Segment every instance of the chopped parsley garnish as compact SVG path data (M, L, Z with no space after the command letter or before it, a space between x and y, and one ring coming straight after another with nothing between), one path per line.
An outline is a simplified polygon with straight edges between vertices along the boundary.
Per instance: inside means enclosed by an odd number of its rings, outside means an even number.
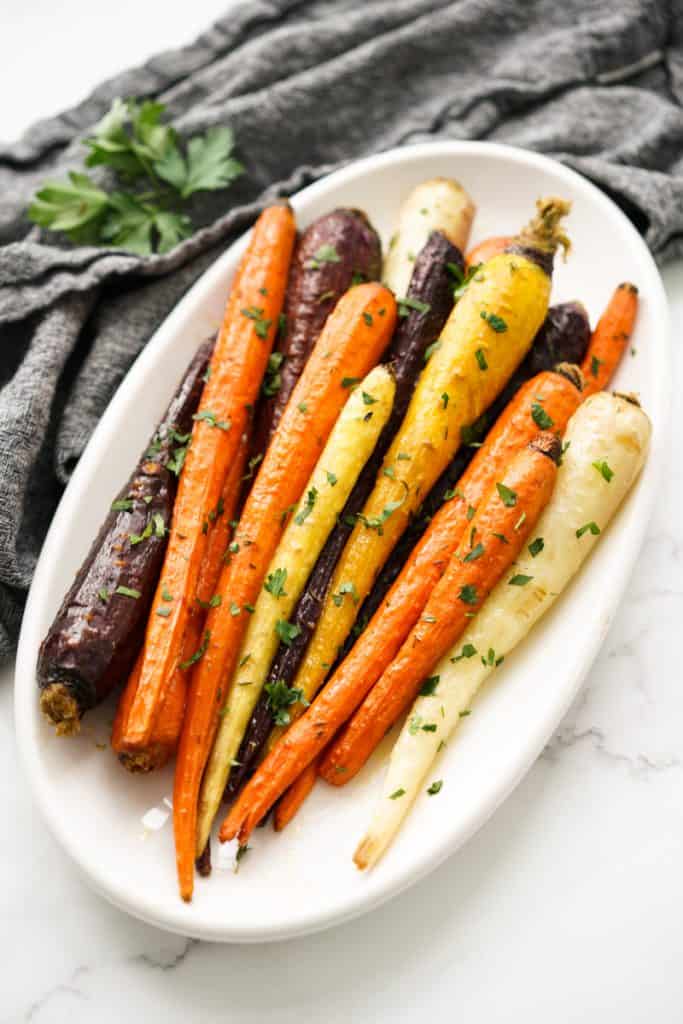
M221 421L216 418L216 414L209 410L203 410L193 415L193 420L206 422L210 426L226 431L230 430L231 426L231 422L229 420Z
M105 588L100 588L98 591L98 598L105 603L109 600L110 595L109 591Z
M507 323L503 318L495 314L486 312L482 310L480 313L480 317L489 324L490 327L497 333L502 333L507 331Z
M454 276L456 283L453 294L453 298L456 303L464 294L473 278L477 275L482 265L481 263L470 267L466 273L463 272L458 264L448 262L446 265L449 272Z
M592 462L592 466L600 473L604 480L608 483L612 480L614 473L605 460Z
M397 455L397 461L410 461L412 458L412 456L404 452L399 452Z
M362 391L362 398L364 405L371 405L376 403L377 399L373 396L367 392Z
M308 268L318 269L322 263L337 263L341 262L341 258L338 253L335 247L329 243L325 243L319 247L307 264Z
M398 316L402 318L407 317L412 310L422 314L429 312L431 308L430 304L408 296L398 300Z
M485 371L488 369L488 364L483 349L480 348L475 351L475 357L480 370Z
M385 466L382 471L383 475L393 480L396 480L396 475L395 470L393 466Z
M482 656L481 660L483 665L491 667L498 667L504 660L504 655L497 658L494 648L489 648L486 657Z
M505 544L509 544L509 540L504 534L497 532L492 532L492 536L496 537L500 541Z
M470 658L476 655L477 651L474 645L467 643L462 648L460 654L450 659L451 662L456 663L461 660Z
M302 526L304 522L312 512L318 496L318 490L314 487L309 489L304 503L294 518L295 523Z
M362 315L364 321L367 326L372 326L373 322L372 316L369 312L365 311Z
M287 568L276 568L273 572L268 575L264 585L264 589L275 597L287 596L284 588L287 576Z
M426 678L421 687L419 693L420 696L430 696L434 694L438 685L440 678L439 674Z
M471 521L476 513L476 508L471 505L469 505L466 512L466 517L467 521Z
M592 354L591 358L590 369L591 373L594 377L598 376L600 365L604 362L596 356Z
M280 371L284 358L283 353L277 352L272 352L269 357L261 389L262 394L266 397L271 397L278 393L282 384L282 379Z
M135 546L148 538L152 535L152 523L150 519L140 534L129 534L129 542L131 546Z
M129 588L125 586L119 585L114 592L115 594L128 597L136 600L140 598L141 594L139 590L133 588Z
M398 788L390 795L389 799L394 800L399 798L403 796L406 792L404 788Z
M308 411L308 407L306 402L300 402L297 406L298 411L299 411L303 414L307 413Z
M443 780L436 780L430 785L426 791L429 796L438 794L441 790L443 785Z
M552 428L554 424L553 420L543 408L539 402L533 402L531 406L531 414L534 422L541 430L548 430Z
M121 499L113 502L111 506L111 510L116 511L129 511L133 509L134 505L133 500L129 499Z
M326 301L335 297L335 292L331 289L322 293L318 296L316 301L319 303Z
M329 471L326 471L327 480L331 487L337 484L338 480L337 476L333 473Z
M241 609L239 605L235 601L231 601L229 608L230 613L232 617L238 617L241 613Z
M170 602L174 599L172 594L168 590L165 584L162 584L162 589L161 594L162 600L166 602Z
M544 540L542 537L538 537L528 546L528 550L531 556L535 557L543 550L544 546Z
M354 387L360 382L362 378L358 377L343 377L341 383L342 387L346 389Z
M333 604L338 607L342 605L344 599L344 595L349 594L351 597L354 604L358 604L360 598L354 583L352 581L348 581L341 584L337 593L332 595Z
M280 312L278 319L278 331L281 337L285 336L287 329L287 321L286 314Z
M496 487L499 495L503 503L506 507L513 507L516 505L517 495L515 491L509 488L504 483L497 482Z
M252 653L248 652L241 658L238 664L238 667L242 667L249 661L251 657L251 654Z
M432 355L441 348L442 344L441 340L437 340L429 345L425 350L423 359L425 364L429 361Z
M286 646L291 646L291 643L301 634L301 628L295 624L289 622L285 620L277 620L275 627L276 633L282 643Z
M239 552L240 546L237 541L233 541L228 545L228 550L231 554L235 554Z
M591 535L596 536L600 534L600 529L594 521L592 521L585 524L576 530L576 537L581 538L585 533L590 532Z
M171 614L171 608L160 607L156 609L156 615L164 618L168 618Z
M475 605L478 599L477 597L476 586L471 584L465 584L460 590L458 597L464 603L470 605Z
M524 586L530 582L533 578L533 576L522 574L515 574L509 581L509 585L518 586Z
M422 717L417 714L413 714L409 721L409 735L415 735L422 729L423 721Z
M179 667L184 670L195 664L202 658L206 651L211 637L211 632L206 630L200 647L185 661L180 663Z
M421 730L425 732L436 732L437 728L436 723L426 723L421 726Z
M290 724L291 718L288 708L298 702L307 707L309 702L305 700L303 690L299 688L290 688L284 680L277 680L271 683L266 683L264 688L267 695L267 702L275 725L284 726Z
M464 563L472 562L476 560L481 557L484 553L484 546L479 541L469 552L463 559Z
M267 319L263 317L264 309L261 307L250 306L241 310L242 315L254 322L254 329L257 336L262 339L267 339L269 329L272 323L272 319Z

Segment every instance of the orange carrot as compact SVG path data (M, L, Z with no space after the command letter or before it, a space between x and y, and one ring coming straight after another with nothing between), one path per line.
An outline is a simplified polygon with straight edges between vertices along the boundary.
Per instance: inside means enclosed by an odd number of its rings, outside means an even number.
M486 262L495 256L505 251L506 247L515 240L509 236L493 236L482 241L472 248L468 253L466 257L466 269L470 268Z
M217 725L219 711L226 698L224 686L230 680L249 612L257 597L266 570L283 531L289 509L298 500L349 392L344 378L362 378L379 359L393 333L397 314L394 296L380 284L363 284L349 290L340 300L324 326L271 441L243 511L235 538L235 549L220 578L218 589L223 603L209 611L200 660L192 676L187 710L179 747L174 790L174 820L178 876L182 898L189 900L193 892L197 804L200 782ZM273 593L286 585L286 578L266 581Z
M233 837L243 826L246 834L261 820L278 798L332 738L337 730L350 717L389 664L421 614L433 588L441 576L470 522L474 510L494 481L500 477L515 453L536 435L541 409L552 421L552 428L561 433L581 401L581 394L573 382L562 374L546 371L533 378L521 387L499 418L460 481L458 489L438 512L378 610L345 659L305 713L287 732L264 760L234 805L221 831L221 837Z
M282 831L286 826L293 819L313 788L317 777L319 763L322 756L321 754L307 766L284 794L275 808L273 825L276 831Z
M634 285L627 282L619 285L613 294L605 311L593 331L581 368L585 378L585 397L599 391L605 389L616 370L628 344L633 330L638 308L638 288Z
M185 712L187 681L187 672L179 667L175 669L153 728L149 743L145 748L135 751L126 749L124 737L130 712L139 682L142 659L141 651L119 702L112 732L111 745L120 762L131 772L145 772L162 767L175 752ZM196 598L206 606L214 595L226 554L231 529L230 522L233 518L241 490L242 476L248 450L248 437L243 435L240 450L226 477L220 504L220 512L210 526L207 546L200 571ZM187 661L200 646L206 614L200 603L190 609L183 644L181 662Z
M472 520L470 532L463 537L444 574L433 590L422 614L398 653L324 757L319 772L325 780L340 786L353 778L365 763L387 731L415 699L421 685L434 688L439 682L428 675L442 656L452 648L492 589L508 570L525 544L553 490L562 443L556 435L544 432L516 454L506 471L502 482L497 482L487 493ZM512 575L509 583L524 586L531 577ZM415 728L431 729L430 723L415 722Z
M180 656L187 620L197 587L198 577L207 542L209 515L216 510L227 471L237 456L248 419L248 406L254 404L271 350L281 310L295 235L294 217L288 205L268 207L258 219L238 273L237 284L231 291L221 329L210 364L210 372L195 419L190 446L179 484L166 556L147 627L139 684L130 711L123 740L129 749L143 749L148 743L165 694ZM171 600L164 603L164 594L171 594ZM171 614L158 615L159 608Z

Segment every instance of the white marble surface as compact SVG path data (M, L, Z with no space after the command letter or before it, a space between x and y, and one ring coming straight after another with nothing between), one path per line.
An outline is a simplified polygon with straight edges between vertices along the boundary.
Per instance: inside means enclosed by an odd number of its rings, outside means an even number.
M453 1018L476 1024L599 1021L603 1024L680 1021L683 1003L681 881L683 857L683 692L678 642L683 613L683 462L683 424L672 424L671 466L657 511L624 601L579 700L526 780L478 836L429 878L372 915L322 935L265 947L217 947L170 936L123 916L90 891L45 830L17 766L12 724L11 670L0 673L0 797L5 825L0 831L0 1023L24 1021L117 1024L122 1020L187 1024L217 1021L345 1024L349 1021L412 1022ZM0 137L11 137L31 120L77 100L94 82L155 50L184 41L222 11L225 0L196 0L190 5L120 0L113 6L66 0L55 6L41 0L11 0L3 6L0 45ZM676 390L683 387L683 358L676 327L683 316L683 264L664 272L674 323L674 412L681 412Z

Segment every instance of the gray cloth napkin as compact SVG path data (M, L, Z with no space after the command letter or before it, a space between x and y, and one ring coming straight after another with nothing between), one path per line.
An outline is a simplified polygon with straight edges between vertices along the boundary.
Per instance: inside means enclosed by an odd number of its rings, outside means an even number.
M135 356L190 285L274 195L288 194L345 162L395 146L437 138L497 140L549 153L597 182L630 216L659 260L683 254L683 0L562 0L353 0L251 0L236 7L190 46L162 54L100 86L80 106L32 126L16 144L0 147L0 648L0 658L14 650L25 597L42 541L61 493L97 421ZM248 171L227 193L204 193L194 209L197 233L167 255L142 258L115 249L73 247L31 227L24 211L39 184L81 165L84 154L81 142L117 96L153 97L166 104L177 131L186 136L228 123L235 131L239 158Z

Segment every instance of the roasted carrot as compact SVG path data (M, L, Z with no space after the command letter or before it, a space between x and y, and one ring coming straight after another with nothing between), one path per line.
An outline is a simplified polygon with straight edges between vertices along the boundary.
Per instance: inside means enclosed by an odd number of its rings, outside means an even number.
M445 569L484 494L502 473L517 451L531 440L539 430L538 419L561 433L582 399L576 384L580 377L546 371L529 381L521 388L494 426L455 490L441 508L380 607L350 652L313 703L267 756L234 805L223 834L227 835L246 818L250 822L249 831L268 811L278 798L322 749L353 713L393 658L421 614L433 588ZM549 419L541 418L541 409Z
M634 285L627 282L619 285L613 294L608 305L593 332L581 367L585 378L585 390L587 396L606 388L616 370L631 337L638 309L638 288Z
M178 666L174 671L155 723L148 745L141 750L133 751L127 750L123 739L128 719L139 682L142 656L139 656L119 702L112 732L111 745L124 767L135 773L147 772L163 766L175 752L185 712L187 684L187 671ZM231 525L240 493L244 466L248 449L248 437L244 434L237 457L227 475L217 513L209 529L208 542L199 575L196 598L189 614L182 648L181 663L188 661L200 646L207 607L214 595L227 551Z
M318 767L321 754L307 766L284 794L275 808L273 824L276 831L282 831L295 816L314 787L318 772Z
M486 494L472 520L470 531L463 537L444 574L433 590L421 616L395 657L341 734L326 753L319 770L324 779L340 785L354 777L370 756L383 736L413 701L421 687L435 690L439 679L430 675L432 669L458 639L497 583L509 569L526 543L552 493L562 444L557 435L547 431L540 434L515 456L503 476ZM523 587L532 577L514 573L508 582ZM416 730L433 731L433 725L416 719L413 725Z
M504 252L506 248L514 240L509 236L494 236L483 240L473 247L466 255L466 267L469 269L483 263L485 263L497 255Z
M241 262L236 286L232 289L210 367L178 489L167 552L147 626L139 684L131 708L123 740L129 749L143 749L148 743L168 685L179 660L187 619L196 591L199 571L206 547L209 515L216 510L227 471L238 453L248 417L248 408L255 400L273 342L284 294L295 233L294 217L288 204L266 208L256 223L249 246ZM164 594L171 594L171 600L164 601Z
M197 803L200 783L225 695L222 687L231 677L249 614L263 582L264 575L284 528L291 505L297 502L338 415L349 394L346 378L363 377L382 355L396 324L396 304L392 294L380 284L363 284L349 290L339 302L324 327L285 410L259 470L236 531L234 549L217 585L222 603L210 610L190 687L187 710L180 741L174 788L174 821L178 875L182 898L189 900L193 892ZM265 584L272 591L286 587L286 580L275 574Z
M338 652L353 627L360 607L379 572L426 494L446 468L462 441L462 430L478 419L504 386L527 351L547 312L555 247L567 242L559 223L570 207L562 200L550 199L537 202L538 214L506 252L493 258L471 282L452 312L419 379L404 418L385 457L383 467L338 560L306 655L291 686L302 691L306 700L311 701L321 687Z

